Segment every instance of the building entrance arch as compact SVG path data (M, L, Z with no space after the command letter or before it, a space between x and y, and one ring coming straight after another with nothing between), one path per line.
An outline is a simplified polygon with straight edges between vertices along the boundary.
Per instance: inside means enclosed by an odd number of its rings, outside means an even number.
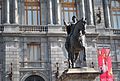
M27 81L46 81L40 76L36 75L32 75L28 77L24 80Z

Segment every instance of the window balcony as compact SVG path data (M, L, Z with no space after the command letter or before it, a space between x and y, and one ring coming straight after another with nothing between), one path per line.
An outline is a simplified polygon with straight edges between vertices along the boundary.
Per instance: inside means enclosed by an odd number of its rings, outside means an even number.
M30 35L31 31L33 33L64 33L65 34L66 33L66 29L64 25L18 25L8 24L6 25L0 25L0 32L3 31L3 33L29 33ZM95 32L102 34L109 35L113 35L118 36L120 33L120 29L106 28L97 28L97 29L93 26L94 27L90 26L87 26L86 28L86 32L89 33L97 33ZM103 32L105 33L100 33Z
M120 29L113 29L113 33L116 34L120 34Z
M19 33L17 34L22 33L30 33L28 34L33 33L41 33L39 34L44 33L64 33L65 35L66 31L65 26L61 25L23 25L9 24L3 24L5 25L0 24L0 34L1 32L6 33L10 33L8 34L13 33L11 34L16 33L16 34Z
M38 61L34 62L36 61L29 61L25 62L18 62L20 63L20 67L23 68L30 68L28 69L32 68L30 69L35 68L40 68L38 69L42 68L40 69L48 68L49 66L49 62Z
M114 70L119 70L120 72L120 62L119 62L115 61L117 62L112 62L113 71Z
M26 32L35 32L48 33L65 33L66 31L65 32L65 27L60 25L20 25L19 27L19 31Z
M101 34L108 35L111 36L111 35L115 36L119 36L120 34L120 29L108 28L103 29L105 28L98 28L96 31ZM101 32L102 32L103 33L101 33Z

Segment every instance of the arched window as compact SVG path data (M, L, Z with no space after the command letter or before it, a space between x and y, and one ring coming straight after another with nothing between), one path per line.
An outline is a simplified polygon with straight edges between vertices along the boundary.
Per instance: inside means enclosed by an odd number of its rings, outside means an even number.
M25 81L46 81L40 76L36 75L32 75L27 78L26 79Z
M61 9L62 13L61 12L62 16L62 22L63 20L63 18L66 22L70 23L68 22L72 22L72 18L73 14L75 16L77 16L77 11L76 0L60 0L61 5ZM63 22L61 23L63 24Z
M41 23L41 13L40 4L40 0L25 0L25 24L32 25L40 25Z
M118 29L120 29L120 0L111 0L111 8L112 22L112 27Z

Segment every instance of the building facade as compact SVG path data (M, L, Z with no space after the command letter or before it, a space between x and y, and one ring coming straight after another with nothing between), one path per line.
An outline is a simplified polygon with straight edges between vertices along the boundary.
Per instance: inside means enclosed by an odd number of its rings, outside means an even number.
M119 81L120 79L120 25L119 20L120 22L120 0L0 0L0 81L55 81L57 77L61 75L63 71L67 69L68 67L67 57L67 53L64 45L65 43L66 38L67 34L66 35L66 30L63 24L63 20L65 20L68 24L72 22L72 16L76 16L79 19L83 18L87 18L86 30L86 34L83 38L85 49L86 47L86 52L87 66L89 67L92 62L94 62L95 69L99 70L98 69L97 53L97 49L103 48L110 48L111 50L110 55L112 58L113 71L114 77L113 77L115 81ZM94 81L99 81L99 76L98 78Z

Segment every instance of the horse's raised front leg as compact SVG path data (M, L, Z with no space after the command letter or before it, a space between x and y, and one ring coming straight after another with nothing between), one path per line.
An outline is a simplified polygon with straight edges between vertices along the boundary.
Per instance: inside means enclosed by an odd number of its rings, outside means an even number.
M73 69L74 67L74 49L71 49L71 55L70 57L71 61L71 65Z
M85 47L83 45L82 50L82 54L83 52L82 57L82 64L85 68L86 64L86 56Z
M69 63L68 68L72 67L71 66L71 61L70 63L71 57L70 52L68 52L68 65Z

